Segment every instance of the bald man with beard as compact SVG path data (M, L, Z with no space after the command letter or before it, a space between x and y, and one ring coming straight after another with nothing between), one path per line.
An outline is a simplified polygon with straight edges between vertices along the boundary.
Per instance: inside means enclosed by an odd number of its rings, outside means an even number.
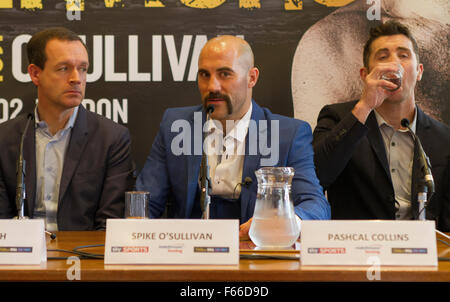
M374 8L373 4L367 4L365 0L357 0L352 3L335 11L312 26L303 36L300 41L293 59L292 72L292 89L295 117L307 121L314 128L318 114L321 108L328 104L339 103L359 99L364 85L359 76L359 70L362 64L362 49L369 36L369 29L390 20L396 20L408 27L415 38L419 47L420 60L424 67L424 76L417 86L416 91L416 102L424 112L436 119L448 124L450 123L449 83L450 77L450 69L448 63L450 59L448 48L449 42L450 2L446 0L381 0L380 11L380 20L369 21L367 15L368 10Z
M210 168L211 192L210 219L240 219L240 236L245 238L250 227L255 207L257 187L255 171L264 166L273 166L292 167L296 170L292 182L292 194L295 213L301 219L330 219L330 209L316 175L313 161L312 134L310 126L305 122L271 113L268 109L260 107L252 98L252 91L256 84L259 76L259 70L254 65L254 57L250 46L245 40L232 36L222 36L208 40L200 54L198 64L198 86L203 105L169 109L164 113L159 131L153 143L150 153L137 181L137 189L150 191L149 216L153 218L165 217L174 218L201 218L201 212L199 178L203 146L203 130L206 134L205 147ZM206 108L211 105L215 108L211 115L212 123L206 123ZM264 141L270 149L269 154L261 149Z

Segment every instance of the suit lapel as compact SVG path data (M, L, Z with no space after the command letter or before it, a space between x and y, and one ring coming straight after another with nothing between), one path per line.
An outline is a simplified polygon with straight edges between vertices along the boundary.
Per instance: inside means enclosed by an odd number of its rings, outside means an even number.
M255 198L252 198L252 192L256 192L257 181L255 173L260 167L260 159L261 155L259 151L259 138L263 135L267 137L271 137L269 127L262 129L259 126L259 121L265 118L262 108L252 100L252 113L248 131L245 140L245 152L244 163L242 173L242 178L241 182L244 182L245 177L252 177L252 184L248 186L241 186L241 217L253 216L246 212L249 209L254 209ZM255 139L255 134L251 132L256 130L258 134Z
M83 106L79 106L77 118L74 126L71 131L71 137L67 148L65 157L63 170L61 178L59 196L59 206L61 203L69 185L80 160L84 149L89 137L88 135L89 133L88 128L87 113Z
M420 163L418 145L416 141L414 144L413 166L412 168L411 191L411 203L413 216L415 219L418 215L418 200L417 196L419 191L418 188L419 182L422 175L422 165ZM423 148L425 148L424 146L428 145L426 141L432 135L427 133L430 126L425 114L416 106L417 113L416 128L416 134L422 142Z
M35 204L36 186L36 157L35 134L35 120L31 120L24 142L24 158L26 162L26 166L25 169L26 173L25 177L26 193L27 202L26 206L28 209L28 216L32 218ZM24 125L25 127L26 119Z
M185 161L187 172L186 205L186 209L185 209L187 217L191 215L194 202L201 202L196 200L195 199L196 195L199 185L198 181L202 156L202 150L199 146L203 147L202 141L203 135L203 127L205 120L205 115L201 106L193 112L189 120L192 129L191 134L191 149L194 154L190 156L188 155L183 157L187 159ZM199 117L199 112L201 112L201 120Z
M371 146L377 157L387 176L392 183L387 157L383 140L377 121L376 117L374 112L372 111L369 116L366 122L366 126L370 129L367 136Z

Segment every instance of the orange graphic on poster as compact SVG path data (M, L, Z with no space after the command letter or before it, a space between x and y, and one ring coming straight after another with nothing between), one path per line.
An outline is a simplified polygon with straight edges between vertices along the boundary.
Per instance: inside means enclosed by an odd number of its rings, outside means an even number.
M4 65L2 60L0 57L0 73L3 70ZM4 54L3 53L3 49L0 45L0 55ZM0 82L4 81L3 80L3 76L0 74ZM4 41L3 40L3 36L0 35L0 42Z
M341 7L346 5L350 3L356 1L354 0L316 0L314 1L320 4L325 5L328 7Z
M13 8L13 0L0 0L0 8Z
M302 10L303 8L303 1L297 0L285 0L284 2L284 6L285 10Z
M84 0L66 0L66 10L69 11L84 11L84 9L85 5Z
M254 8L261 8L260 0L240 0L239 3L239 8L253 9Z
M147 7L165 7L165 6L161 1L157 0L145 0L144 6Z
M24 9L33 10L38 9L42 10L43 9L43 5L41 0L21 0L21 8Z
M105 7L110 8L117 7L121 7L119 6L123 7L124 5L121 0L104 0L105 4Z
M188 7L195 8L206 9L210 9L215 8L221 5L227 1L225 0L180 0L181 3Z

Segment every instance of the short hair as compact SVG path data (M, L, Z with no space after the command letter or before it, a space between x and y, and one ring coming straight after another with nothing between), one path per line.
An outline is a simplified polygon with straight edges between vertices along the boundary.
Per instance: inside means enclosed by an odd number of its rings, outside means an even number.
M70 30L62 27L54 27L35 33L27 44L27 53L29 64L33 64L43 69L45 65L47 59L45 51L48 42L55 39L63 41L80 41L87 50L87 47L80 37L77 34Z
M370 29L370 36L364 47L363 56L363 62L365 67L368 68L369 59L371 52L371 46L374 41L378 38L384 36L389 36L396 35L400 34L405 36L411 41L413 46L413 50L416 56L418 63L419 61L419 51L417 43L415 39L408 28L404 25L396 21L389 21Z

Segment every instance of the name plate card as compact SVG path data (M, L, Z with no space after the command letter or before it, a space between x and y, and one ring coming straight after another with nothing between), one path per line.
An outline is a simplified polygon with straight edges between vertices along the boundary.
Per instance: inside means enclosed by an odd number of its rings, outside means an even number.
M104 264L201 264L234 265L239 264L239 220L222 220L164 219L107 219Z
M394 266L438 266L435 227L435 221L396 221L362 220L346 221L342 220L324 221L309 221L303 220L301 234L301 259L302 265L352 265L365 266L374 264Z
M47 261L47 256L44 221L43 219L17 220L10 220L0 219L0 264L39 265Z

